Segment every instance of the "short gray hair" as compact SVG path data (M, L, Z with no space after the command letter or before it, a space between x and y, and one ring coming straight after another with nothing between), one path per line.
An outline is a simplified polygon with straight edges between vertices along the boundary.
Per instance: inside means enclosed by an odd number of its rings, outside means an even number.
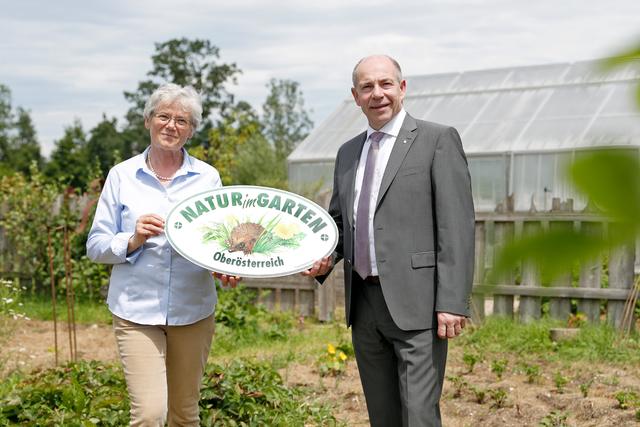
M352 81L354 89L357 85L357 70L361 63L368 59L375 57L383 57L388 59L393 65L396 70L396 76L399 83L402 81L402 71L400 66L398 62L393 58L387 55L372 55L363 58L358 61L355 66L352 72Z
M145 120L149 120L160 104L169 104L177 102L189 113L192 126L191 137L195 132L202 120L202 114L203 110L201 98L197 91L192 86L185 86L183 87L173 83L166 83L157 88L148 99L144 108L143 115Z

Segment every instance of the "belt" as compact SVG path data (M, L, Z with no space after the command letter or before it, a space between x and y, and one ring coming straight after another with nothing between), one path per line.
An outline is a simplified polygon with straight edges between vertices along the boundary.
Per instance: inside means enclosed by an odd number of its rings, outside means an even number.
M364 279L365 284L366 283L376 285L380 285L380 281L379 276L369 276Z

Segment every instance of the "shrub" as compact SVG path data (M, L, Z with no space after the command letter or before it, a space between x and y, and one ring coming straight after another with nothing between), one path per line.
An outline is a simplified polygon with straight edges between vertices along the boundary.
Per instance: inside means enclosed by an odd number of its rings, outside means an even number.
M239 360L226 366L214 365L208 366L202 387L200 404L201 412L201 424L206 425L220 425L225 426L248 425L307 425L311 424L326 425L336 425L336 421L327 408L311 404L305 400L305 395L301 389L286 387L278 373L269 364Z
M34 373L20 379L14 379L12 387L0 400L0 425L16 424L37 426L44 425L83 426L88 425L121 426L129 423L129 405L126 395L126 388L121 368L93 362L81 362Z

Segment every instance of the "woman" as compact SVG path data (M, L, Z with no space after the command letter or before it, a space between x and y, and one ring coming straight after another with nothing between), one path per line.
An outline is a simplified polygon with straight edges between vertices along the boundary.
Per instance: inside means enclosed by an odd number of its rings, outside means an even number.
M112 316L118 349L123 366L131 404L131 426L163 426L168 417L169 426L199 425L198 403L200 386L214 331L214 310L217 299L215 284L210 272L189 262L172 249L163 232L164 219L174 204L194 194L222 186L219 175L213 167L188 155L183 146L194 133L202 118L201 98L193 88L168 83L155 91L147 101L144 111L145 126L150 132L150 146L142 153L113 167L110 171L101 194L87 244L88 257L94 261L113 265L107 301ZM236 286L237 278L218 275L225 285Z

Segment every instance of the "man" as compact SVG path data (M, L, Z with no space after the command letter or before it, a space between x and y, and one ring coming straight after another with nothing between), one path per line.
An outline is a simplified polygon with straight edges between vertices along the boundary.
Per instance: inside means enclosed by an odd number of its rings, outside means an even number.
M340 230L340 239L334 255L318 261L304 274L316 277L321 283L338 260L344 257L346 321L352 328L353 344L372 426L441 426L439 403L444 377L448 338L459 335L469 314L469 297L472 283L474 248L474 213L468 168L459 135L454 128L414 119L402 109L407 86L396 61L386 56L371 56L361 60L354 68L352 95L368 120L368 130L342 145L336 158L333 193L329 209Z

